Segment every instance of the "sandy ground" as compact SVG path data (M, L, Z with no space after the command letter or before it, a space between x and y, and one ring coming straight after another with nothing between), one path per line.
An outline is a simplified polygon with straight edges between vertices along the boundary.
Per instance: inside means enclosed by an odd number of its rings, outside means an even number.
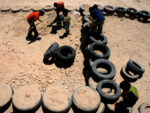
M49 46L54 42L58 42L60 46L64 45L68 45L76 49L75 43L80 45L80 39L81 35L80 31L82 23L81 22L81 17L76 17L71 14L72 19L70 29L72 34L67 37L63 39L59 39L59 36L63 34L63 30L61 30L55 35L50 34L51 28L46 27L56 16L54 11L50 12L47 12L45 16L41 18L42 22L37 27L38 32L39 30L41 40L38 40L30 44L26 39L27 31L29 26L26 20L27 15L31 12L26 13L20 12L15 14L11 13L4 13L0 12L0 21L1 25L0 30L0 52L1 50L0 59L0 82L9 83L15 90L21 86L28 84L32 84L38 86L43 93L49 86L62 86L68 89L72 92L76 88L80 86L84 86L85 82L83 72L83 64L84 58L80 49L77 48L75 61L73 65L66 69L56 67L55 64L49 65L45 65L43 62L43 55ZM130 58L140 63L146 70L144 74L142 79L139 80L134 84L138 89L140 93L140 98L134 108L133 113L138 113L137 108L141 103L150 101L148 97L150 90L150 79L149 75L150 71L150 60L149 56L150 46L150 23L141 23L136 20L131 20L125 17L119 18L116 16L107 16L105 21L103 33L108 37L108 45L111 50L110 62L111 61L116 65L117 72L115 80L119 84L122 79L120 75L121 66L125 65ZM86 0L86 3L91 4L97 3L103 5L108 5L129 7L133 7L139 10L144 9L150 11L150 0L123 0L125 1L117 0L100 0ZM18 7L28 6L35 7L39 6L43 7L46 5L50 4L52 5L54 1L42 0L4 0L6 1L0 0L0 9L7 7ZM77 0L69 0L71 1L64 0L65 6L71 9L79 8L80 5L85 3L85 1ZM37 111L40 113L41 110Z

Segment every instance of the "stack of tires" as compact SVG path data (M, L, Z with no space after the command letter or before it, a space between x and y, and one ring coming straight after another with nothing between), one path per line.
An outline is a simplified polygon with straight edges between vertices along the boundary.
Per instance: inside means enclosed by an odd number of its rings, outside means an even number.
M68 46L64 45L66 46L63 46L59 47L59 44L56 42L54 42L47 50L44 55L44 59L43 60L44 63L47 63L53 60L53 62L54 60L57 66L66 67L71 66L73 63L75 58L76 52L72 47Z
M120 72L121 75L124 80L130 82L134 82L138 80L139 79L141 79L145 71L145 70L140 64L133 60L129 60L125 66L123 66Z

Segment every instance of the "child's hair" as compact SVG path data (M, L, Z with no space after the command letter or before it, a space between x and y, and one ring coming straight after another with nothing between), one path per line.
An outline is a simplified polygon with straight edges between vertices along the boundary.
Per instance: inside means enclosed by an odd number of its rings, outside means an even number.
M93 9L93 7L90 7L89 10L90 13Z
M39 15L42 16L44 15L44 11L39 11Z
M93 9L98 9L98 5L96 4L94 4L93 7Z
M66 9L64 9L63 14L64 16L68 16L68 10Z
M57 7L57 3L55 1L54 6Z
M129 90L131 86L131 84L129 82L125 81L124 81L120 83L120 88L122 88L124 90L129 91Z

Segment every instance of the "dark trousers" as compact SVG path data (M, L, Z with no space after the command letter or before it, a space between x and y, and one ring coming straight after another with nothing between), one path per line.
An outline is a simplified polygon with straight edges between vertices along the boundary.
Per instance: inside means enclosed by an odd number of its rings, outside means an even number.
M57 17L58 17L60 12L63 12L65 8L63 7L59 8L56 9Z
M34 37L37 37L38 35L38 33L36 27L34 23L31 25L30 25L30 21L28 21L28 22L30 26L29 31L28 32L28 36L31 37L32 36L32 32L34 32Z

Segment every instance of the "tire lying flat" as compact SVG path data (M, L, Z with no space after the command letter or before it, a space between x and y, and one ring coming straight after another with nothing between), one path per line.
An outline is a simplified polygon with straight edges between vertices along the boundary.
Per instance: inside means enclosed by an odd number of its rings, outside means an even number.
M113 15L115 11L115 7L114 7L110 5L105 5L104 8L104 12L108 15Z
M16 112L27 113L32 112L36 112L36 110L40 107L42 100L42 95L39 89L36 87L32 85L25 85L27 86L23 86L18 89L15 93L13 97L13 105L14 109Z
M1 12L9 12L10 10L10 8L5 8L1 9Z
M90 5L86 4L82 4L84 5L81 5L79 10L82 12L83 11L88 11L90 7Z
M88 84L90 88L91 86L91 88L96 90L98 83L94 81L92 77L91 76L88 80Z
M33 9L29 6L26 6L22 8L22 12L28 12L32 10Z
M99 108L97 112L98 113L105 113L105 108L106 108L104 103L101 103Z
M83 11L83 16L88 15L90 15L89 11Z
M127 14L128 14L130 18L136 18L138 14L138 10L134 8L127 8Z
M121 17L125 16L126 12L126 9L123 7L116 7L115 11L119 17Z
M92 21L92 17L89 15L85 15L83 18L83 24L87 22L91 22Z
M141 10L140 12L139 10L138 18L143 18L141 19L146 20L150 18L150 12L149 12L145 10Z
M22 9L18 7L14 7L16 8L11 8L11 10L14 14L15 13L22 11Z
M116 69L114 65L114 64L107 60L103 59L99 59L95 61L94 62L91 67L92 76L94 80L99 82L100 80L109 79L113 79L115 77L116 73ZM98 67L103 68L107 70L107 73L103 73L98 71L97 68L100 68Z
M53 7L50 5L48 5L44 7L43 10L47 12L53 10Z
M75 90L73 94L73 105L74 109L76 112L85 113L94 113L98 110L101 100L99 95L97 91L87 86L83 86L85 87L81 87Z
M110 54L110 50L107 45L99 43L95 43L97 42L93 43L92 43L89 48L89 51L90 57L93 61L97 59L109 59ZM94 51L96 50L102 53L103 54L98 54Z
M31 10L34 12L38 11L42 11L42 7L38 6L35 7Z
M13 92L12 88L8 85L3 83L0 83L0 90L1 88L0 95L0 112L3 112L8 109L10 105L12 100Z
M102 44L105 44L106 45L108 41L106 36L102 34L97 35L99 36L89 36L89 44L91 44L95 42Z
M101 97L102 101L103 102L108 104L112 104L116 102L119 98L121 94L121 90L118 85L117 83L116 83L112 80L103 80L99 82L97 89ZM104 88L110 88L115 90L115 94L111 95L107 94L105 92L104 93L102 89Z
M66 113L70 110L72 103L72 97L69 91L63 88L49 88L49 90L48 88L44 94L43 99L43 108L46 113Z
M150 104L146 103L142 103L138 108L139 113L149 113L144 111L147 109L149 109L150 112Z

